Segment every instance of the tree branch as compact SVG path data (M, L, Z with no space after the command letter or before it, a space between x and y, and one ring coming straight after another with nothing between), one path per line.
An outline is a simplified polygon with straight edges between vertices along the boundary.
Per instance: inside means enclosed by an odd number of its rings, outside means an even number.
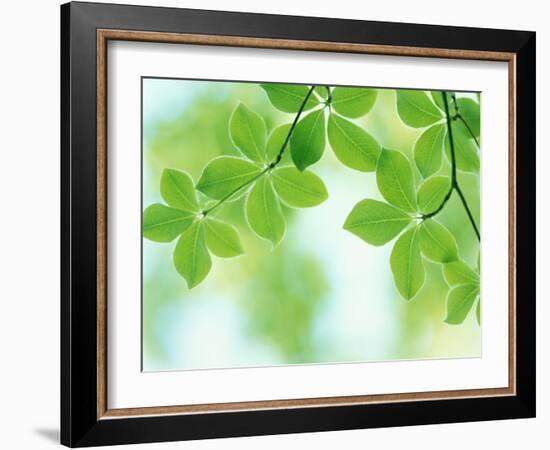
M202 211L203 217L210 213L228 200L236 194L257 180L279 164L287 147L291 136L306 105L316 86L313 84L304 98L284 141L275 159L264 169L254 177L232 191L225 196L210 208Z
M449 140L451 159L451 185L444 199L437 209L432 212L422 216L423 220L434 216L442 210L452 195L454 189L458 194L466 212L469 220L479 241L480 241L480 235L479 230L474 220L473 215L465 197L458 183L456 167L456 159L454 142L451 123L451 117L449 113L449 108L447 96L447 92L442 92L446 117L446 121ZM455 101L454 96L453 99Z

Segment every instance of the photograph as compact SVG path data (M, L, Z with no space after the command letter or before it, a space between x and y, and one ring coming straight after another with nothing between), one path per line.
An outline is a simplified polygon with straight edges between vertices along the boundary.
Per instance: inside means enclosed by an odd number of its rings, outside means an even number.
M297 84L143 77L141 81L142 143L142 371L158 371L445 358L476 358L481 356L480 249L480 93Z

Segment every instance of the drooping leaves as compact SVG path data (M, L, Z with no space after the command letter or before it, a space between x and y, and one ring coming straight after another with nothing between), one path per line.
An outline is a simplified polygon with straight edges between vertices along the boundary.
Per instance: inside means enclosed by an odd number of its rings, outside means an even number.
M391 268L396 286L401 295L408 300L414 297L420 289L424 283L425 277L425 272L421 255L418 236L418 226L413 226L403 233L396 242L392 250L390 261Z
M377 90L368 88L359 88L337 87L332 90L332 106L336 112L346 117L355 118L365 115L371 110L376 100L377 94Z
M219 257L228 258L234 257L244 253L240 240L238 232L233 226L227 223L208 217L204 222L205 236L208 249L215 255Z
M443 118L443 114L441 110L437 108L432 101L424 91L412 90L396 90L397 100L397 111L402 121L408 126L416 128L422 128L434 124Z
M466 122L472 131L476 138L480 138L480 104L469 98L457 98L458 109L460 114Z
M375 170L380 151L380 147L377 141L369 134L360 127L349 121L335 114L330 114L328 122L328 136L329 142L337 158L346 166L356 170L366 172Z
M162 174L161 178L160 189L161 195L168 205L177 208L188 211L196 212L199 208L194 187L193 182L189 175L181 171L173 169L165 169Z
M148 239L157 242L170 242L174 239L190 226L194 219L194 213L169 207L157 203L149 206L143 211L143 236Z
M412 220L410 216L399 209L380 201L369 199L365 199L356 204L345 221L344 228L370 244L377 246L385 244L397 236Z
M286 227L285 220L281 210L281 205L274 191L270 177L264 176L257 181L248 195L246 203L246 217L251 228L257 235L270 241L275 246L280 242L284 235Z
M231 115L229 127L231 139L236 147L248 158L257 162L265 162L266 158L265 144L266 142L266 128L264 120L261 116L242 103L240 103L235 109Z
M479 283L479 275L466 264L462 260L458 260L445 264L443 267L443 271L444 277L446 281L450 286L454 286L464 284L474 284Z
M432 176L434 177L427 178L420 186L417 193L417 199L420 212L425 214L429 214L437 210L442 203L449 192L450 188L450 178L443 176Z
M450 290L447 299L447 315L445 322L449 324L461 324L465 319L467 315L470 311L479 293L479 286L474 284L467 284L463 285L457 286Z
M278 84L262 84L261 86L267 94L272 104L278 109L284 112L291 113L297 112L302 104L310 88L308 86L300 85ZM304 108L304 111L310 109L319 104L319 102L313 94L309 98Z
M194 287L204 280L211 268L212 263L210 255L207 249L203 226L203 222L195 221L180 237L175 248L173 256L173 260L177 271L186 281L190 289Z
M200 179L197 185L197 189L213 199L220 200L236 190L244 184L251 181L261 173L261 169L255 164L242 158L227 156L221 156L210 161L204 169Z
M479 154L475 142L469 136L468 132L460 121L453 121L452 123L453 139L457 169L467 172L479 172L480 164ZM446 139L445 144L448 160L452 161L450 140Z
M425 130L415 143L414 150L414 159L418 169L424 178L426 178L438 171L441 166L443 152L446 133L446 124L436 124Z
M292 207L303 208L316 206L325 201L328 197L328 192L322 180L312 172L306 170L302 172L293 167L281 167L272 171L272 179L275 190L283 202Z
M291 153L292 159L297 168L302 171L319 160L323 154L326 143L325 140L325 130L324 111L321 109L310 113L298 122L291 137Z
M419 236L420 248L425 257L435 262L442 263L447 263L458 259L458 250L456 240L448 229L434 219L426 219L420 226Z
M270 134L267 143L266 147L267 161L272 163L276 158L281 150L291 128L291 124L284 124L274 129ZM281 160L281 163L285 163L290 161L290 142L287 142L286 147Z
M399 151L384 149L381 153L378 162L376 173L378 188L385 199L390 203L406 212L415 212L417 208L412 169L411 165L408 159Z

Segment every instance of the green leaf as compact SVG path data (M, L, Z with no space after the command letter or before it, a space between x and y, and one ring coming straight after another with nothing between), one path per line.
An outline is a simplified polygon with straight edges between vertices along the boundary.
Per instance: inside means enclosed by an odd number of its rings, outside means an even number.
M403 233L396 242L392 250L390 261L391 268L396 286L401 295L408 300L414 297L424 283L425 277L425 272L419 246L418 233L418 226L413 226Z
M458 98L457 101L458 107L460 114L466 122L472 131L474 135L478 138L480 137L480 104L469 98Z
M375 200L369 199L365 199L356 204L345 221L344 228L357 236L372 245L379 246L388 242L397 236L412 220L409 215L391 205Z
M266 147L267 159L268 162L273 162L276 158L283 145L290 130L292 124L284 124L274 129L270 134L267 143ZM288 142L283 155L281 162L291 162L289 149L290 147L290 142Z
M349 121L335 114L330 114L328 122L328 136L329 142L336 156L342 164L356 170L366 172L375 170L380 151L380 147L377 141L369 134L360 127Z
M211 198L218 200L222 199L242 186L256 178L262 171L256 164L241 158L229 156L222 156L216 158L209 162L205 168L197 185L197 189Z
M206 245L203 226L202 222L196 221L180 236L174 251L173 259L177 272L186 280L189 289L194 287L204 280L211 268L211 258Z
M443 176L432 176L434 177L427 178L420 186L418 190L417 197L419 210L424 214L428 214L436 211L443 202L450 189L450 178Z
M197 201L195 189L191 177L187 174L181 171L173 169L165 169L162 174L160 188L161 195L168 205L177 208L188 211L193 211L195 212L199 210L199 206Z
M480 324L480 301L479 299L477 304L476 311L476 318L479 326Z
M321 100L322 101L326 101L328 98L328 91L329 87L325 86L316 86L314 89L314 94L316 94Z
M310 113L298 122L291 137L291 153L292 159L297 168L302 171L319 160L323 154L326 143L325 140L325 131L324 110L320 109Z
M376 100L377 94L377 89L359 88L335 87L332 92L332 106L337 113L350 118L356 118L367 114L372 108Z
M447 263L458 259L458 250L456 241L454 237L448 230L448 229L433 219L426 219L420 226L419 237L420 247L423 254L429 259L435 262L442 263Z
M412 90L396 90L397 100L397 110L400 117L403 122L410 127L419 128L426 127L442 119L443 114L435 105L424 91Z
M418 169L424 178L426 178L438 171L441 166L443 152L446 132L446 124L436 124L425 130L418 139L414 146L414 159Z
M315 174L309 171L301 172L293 167L284 167L275 169L272 173L272 179L275 190L283 202L292 207L303 208L316 206L325 201L328 197L328 192L322 180Z
M266 141L266 128L264 120L261 116L242 103L240 103L233 112L230 119L229 129L231 138L234 144L245 156L254 161L259 162L265 162L266 158L266 151L265 147Z
M143 236L148 239L157 242L170 242L174 239L190 226L194 219L195 215L191 212L181 210L165 206L157 203L151 205L144 210L143 215Z
M446 281L450 286L465 284L479 284L479 275L466 264L462 260L458 260L444 265L443 269L443 273Z
M269 177L262 177L257 181L247 197L246 208L246 217L251 228L257 235L271 241L274 247L280 242L284 235L286 227L285 220L281 210L281 205L273 189L271 181Z
M453 139L455 152L456 164L457 168L463 171L470 172L479 172L480 162L478 151L475 142L469 137L469 133L461 122L457 121L452 122ZM450 140L446 139L445 145L448 159L452 161L450 144Z
M267 94L273 106L282 111L289 113L294 113L299 110L310 88L309 86L300 85L278 84L262 84L261 86ZM319 101L312 94L305 105L304 111L310 109L319 104Z
M399 151L383 149L379 158L376 173L377 183L379 190L385 199L390 203L406 212L415 212L417 208L416 201L412 168L408 159Z
M471 309L479 293L479 286L474 284L463 285L457 286L450 290L447 299L447 316L445 320L446 323L455 325L463 322Z
M208 217L204 222L205 234L206 242L209 249L213 254L219 257L228 258L234 257L244 253L240 240L239 235L235 227L227 223Z
M441 91L432 91L430 92L433 102L443 111L445 111L443 96L443 92Z

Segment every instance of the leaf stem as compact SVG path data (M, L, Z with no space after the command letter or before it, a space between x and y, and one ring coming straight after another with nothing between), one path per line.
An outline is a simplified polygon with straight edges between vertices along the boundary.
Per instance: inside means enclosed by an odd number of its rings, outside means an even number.
M456 118L460 120L464 125L471 136L475 142L479 150L480 146L479 142L473 131L464 118L460 113L456 113Z
M480 146L480 145L478 140L473 132L473 131L462 115L460 113L459 107L456 99L456 95L453 93L451 96L452 98L455 110L455 116L452 118L455 118L461 121L464 125L471 136L474 140L479 150Z
M300 117L305 108L306 104L313 92L316 86L313 84L304 98L284 141L274 161L272 162L259 173L255 176L238 187L226 195L211 207L201 212L204 217L220 206L240 191L254 182L279 164L288 145L288 143Z
M446 117L446 121L450 146L451 162L451 185L441 204L435 210L430 213L423 215L422 218L424 220L434 216L442 210L452 195L453 191L456 191L460 198L466 212L469 220L479 241L480 241L480 235L479 230L474 220L473 215L465 197L459 185L457 177L455 148L451 123L451 117L449 113L449 106L446 92L442 92ZM457 107L455 98L453 94L453 100L455 103L455 110ZM457 116L459 116L458 109L457 111Z
M313 84L304 98L300 107L295 117L284 141L274 161L269 164L268 168L273 168L279 164L283 156L291 136L304 109L306 104L314 90L316 86Z

